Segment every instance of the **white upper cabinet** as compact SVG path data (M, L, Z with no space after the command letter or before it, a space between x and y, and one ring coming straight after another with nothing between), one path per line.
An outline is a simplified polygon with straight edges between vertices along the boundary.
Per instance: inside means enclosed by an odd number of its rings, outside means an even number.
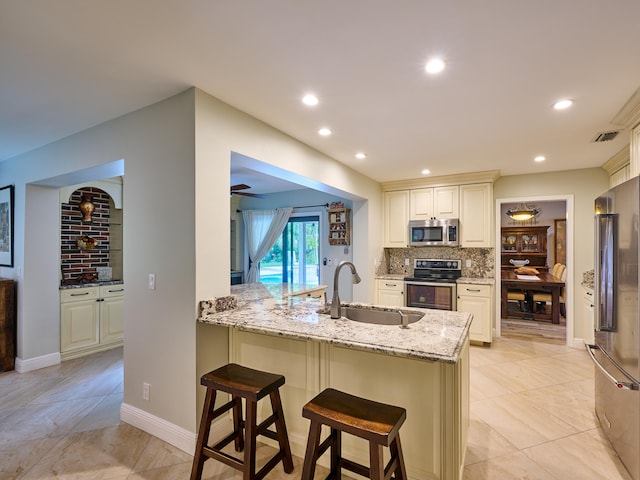
M408 246L409 197L409 191L395 191L385 192L383 197L384 219L383 223L384 247L397 248L404 248Z
M434 218L458 218L459 212L459 186L447 186L445 187L439 187L415 189L410 190L410 220L422 220Z
M434 217L433 200L434 193L433 188L425 188L421 189L410 190L410 220L426 220Z
M448 186L446 187L434 187L434 218L459 218L459 186Z
M493 246L493 220L492 209L493 195L491 183L460 185L460 243L461 247L486 247L488 248Z

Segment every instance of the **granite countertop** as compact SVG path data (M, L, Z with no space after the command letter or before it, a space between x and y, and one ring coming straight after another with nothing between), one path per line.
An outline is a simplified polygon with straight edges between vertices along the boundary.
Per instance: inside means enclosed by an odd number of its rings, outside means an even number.
M457 283L477 284L482 285L495 285L495 278L479 277L461 277L457 279Z
M409 275L403 274L382 274L378 275L375 275L375 279L388 280L404 280L404 278Z
M99 281L95 280L97 281L92 281L84 283L61 284L59 287L60 290L69 289L73 289L91 287L100 286L117 285L121 285L125 281L121 280Z
M284 295L296 290L293 285L255 283L231 286L230 294L237 300L237 307L228 310L209 312L205 310L197 321L257 333L306 340L310 340L396 356L449 363L457 363L473 317L468 313L402 307L402 311L418 311L425 314L421 320L411 324L407 330L395 325L379 325L357 322L344 318L334 320L327 314L317 313L325 306L322 300ZM399 310L395 308L377 306L381 310ZM297 286L301 291L306 286ZM200 303L213 303L209 300Z

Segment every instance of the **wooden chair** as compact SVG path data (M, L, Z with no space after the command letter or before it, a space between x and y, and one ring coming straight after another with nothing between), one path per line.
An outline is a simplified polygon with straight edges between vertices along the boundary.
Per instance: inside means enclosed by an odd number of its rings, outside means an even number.
M333 389L326 389L309 402L303 408L303 416L311 421L301 480L313 480L317 459L329 448L331 457L330 464L331 471L327 478L340 479L342 468L374 480L388 480L393 477L397 480L406 480L407 478L400 441L399 430L406 418L406 409L373 401L355 396ZM342 457L341 448L341 435L342 431L369 441L370 466L368 467ZM321 429L324 424L330 427L330 434L321 444L320 440ZM383 447L390 447L390 458L385 467L383 455Z
M508 290L507 295L507 302L517 302L519 310L522 312L526 311L527 301L527 292L524 290Z
M214 459L242 472L243 480L260 480L282 460L285 473L293 472L293 464L279 391L279 387L285 383L284 376L260 371L234 364L229 364L201 376L201 384L207 388L190 480L198 480L202 478L203 464L208 459ZM208 446L211 422L232 409L233 413L233 432L214 445ZM279 441L279 450L256 474L256 438L260 435ZM273 414L257 425L257 402L269 394ZM222 451L222 449L233 441L235 442L235 451L244 451L243 461ZM230 401L216 409L215 402L217 391L226 392L232 396ZM246 420L242 416L242 398L246 403ZM275 423L275 432L267 429Z
M547 292L534 292L532 294L532 305L534 305L536 309L540 308L540 309L544 308L546 311L547 305L551 305L552 299L552 295ZM559 301L560 314L566 318L566 308L565 303L566 291L566 287L563 287L560 294ZM558 276L563 282L566 282L566 265L561 265L558 269L559 275L553 274L554 276Z

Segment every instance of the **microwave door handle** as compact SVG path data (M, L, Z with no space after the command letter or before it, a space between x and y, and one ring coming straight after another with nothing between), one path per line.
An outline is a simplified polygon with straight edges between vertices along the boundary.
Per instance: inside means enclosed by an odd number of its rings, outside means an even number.
M591 359L595 365L606 378L611 382L616 385L617 388L623 390L640 390L640 383L633 381L622 381L618 380L609 373L596 358L592 350L598 350L603 351L597 345L589 344L584 345Z
M594 300L594 319L596 331L615 331L615 309L616 299L614 281L616 274L615 267L617 214L597 214L595 218L595 239L596 243L594 269L595 267Z

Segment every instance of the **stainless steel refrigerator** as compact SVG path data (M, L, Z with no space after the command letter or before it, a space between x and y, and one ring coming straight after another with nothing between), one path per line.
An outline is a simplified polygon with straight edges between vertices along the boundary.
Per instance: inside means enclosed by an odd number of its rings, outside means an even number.
M638 268L639 253L638 230L640 203L640 179L637 177L613 188L595 200L595 282L594 303L595 323L594 344L586 347L596 365L595 384L595 405L596 413L603 431L634 480L640 480L640 366L639 362L640 340L639 334L640 324Z

